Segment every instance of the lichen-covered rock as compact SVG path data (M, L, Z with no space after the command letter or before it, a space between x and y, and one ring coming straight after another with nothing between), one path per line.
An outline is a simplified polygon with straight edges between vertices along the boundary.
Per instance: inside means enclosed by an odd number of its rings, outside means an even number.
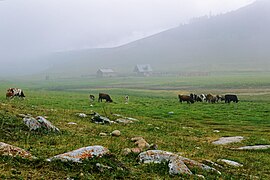
M212 144L219 145L225 145L231 143L233 143L240 142L245 138L241 136L237 136L233 137L222 137L216 141L212 142Z
M45 129L49 131L55 131L59 132L59 129L56 127L49 121L43 117L42 116L38 116L35 118L31 117L27 117L23 118L23 121L24 123L30 130Z
M11 145L1 142L0 143L0 155L9 156L15 157L17 156L30 159L33 158L35 157L31 155L32 154L18 147Z
M140 153L139 156L139 161L143 163L160 163L166 161L164 162L168 162L171 158L171 157L178 156L175 154L170 152L159 150L148 150L148 151Z
M192 173L189 169L181 159L179 156L172 156L170 159L168 166L169 166L169 172L171 175L180 174L187 174L191 175Z
M41 127L43 127L48 130L51 131L58 131L59 133L59 129L56 127L49 121L43 117L42 116L38 116L37 118L36 116L37 121L41 124Z
M140 153L138 157L140 162L143 163L154 163L169 162L168 167L169 165L169 172L171 175L176 174L186 174L191 175L192 173L189 168L189 167L194 168L199 168L203 170L204 171L212 171L216 173L221 174L221 173L214 168L211 167L193 160L180 156L174 153L169 152L160 150L148 150L148 151Z
M31 117L27 117L23 118L23 121L26 126L31 130L36 130L41 128L41 125L35 118Z
M99 145L95 146L91 146L85 147L72 151L68 152L63 154L57 155L47 160L50 161L55 159L59 159L63 161L81 162L83 160L88 158L101 157L109 153L109 150L106 148L102 146L98 146Z

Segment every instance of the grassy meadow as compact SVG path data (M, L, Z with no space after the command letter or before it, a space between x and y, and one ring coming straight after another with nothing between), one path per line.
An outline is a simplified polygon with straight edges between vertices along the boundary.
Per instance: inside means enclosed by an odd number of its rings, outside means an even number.
M206 179L270 179L270 149L266 150L240 151L229 149L236 147L251 145L270 144L270 72L248 73L213 74L208 77L125 77L100 79L92 78L64 79L51 79L47 81L35 79L7 81L0 80L0 141L20 147L28 151L38 158L33 160L0 156L0 179L65 179L69 178L78 179L197 179L193 176L189 177L180 175L174 176L169 175L167 164L140 164L137 159L137 154L123 155L122 149L136 147L130 139L136 136L143 136L148 143L154 143L158 145L158 149L178 153L185 157L201 162L207 159L215 162L219 159L227 159L237 161L245 166L238 168L226 166L221 171L221 175L201 171L197 169L190 169L195 173L204 175ZM111 155L98 159L85 160L82 164L56 161L50 162L44 161L49 157L90 145L101 145L110 149ZM190 104L178 102L177 94L206 93L218 94L233 93L237 94L240 100L238 104L232 103L227 105L223 102L215 104L201 103ZM60 133L32 132L23 124L22 119L18 114L30 114L34 116L44 116L62 131ZM111 114L117 114L138 119L139 122L125 125L121 124L103 125L91 123L91 117L83 118L78 117L75 113L84 113L89 114L94 111L113 120L118 119ZM5 99L5 91L10 87L18 87L24 90L27 99L21 100L15 98L9 101ZM211 142L223 136L245 136L242 142L220 146L212 145ZM88 97L90 93L97 97L99 92L109 93L115 103L98 103L96 100L91 108ZM109 133L116 129L121 131L121 137L99 137L100 132ZM114 168L110 170L98 171L94 165L98 162ZM130 98L129 104L125 104L124 97L127 93ZM68 122L74 122L78 125L69 125Z

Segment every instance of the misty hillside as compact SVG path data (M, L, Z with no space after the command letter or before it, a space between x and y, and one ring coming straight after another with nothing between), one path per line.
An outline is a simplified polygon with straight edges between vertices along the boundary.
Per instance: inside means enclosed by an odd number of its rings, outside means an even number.
M269 34L270 30L270 2L262 0L238 10L221 15L210 17L203 17L194 19L187 25L181 25L178 27L134 42L117 48L99 49L65 52L59 53L46 57L47 61L54 62L53 68L49 69L47 73L70 73L79 75L84 74L95 74L98 68L112 68L120 72L132 72L135 65L141 63L146 64L151 64L154 70L159 71L190 71L194 70L198 71L241 70L270 70L270 38Z

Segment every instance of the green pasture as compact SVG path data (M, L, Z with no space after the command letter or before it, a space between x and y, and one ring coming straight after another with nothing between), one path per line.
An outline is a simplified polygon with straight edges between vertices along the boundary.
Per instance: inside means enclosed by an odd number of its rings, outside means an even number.
M245 166L241 168L226 167L220 170L222 175L204 172L197 169L191 169L198 174L202 174L208 179L270 179L270 150L244 151L231 150L230 148L251 145L270 144L270 86L269 73L251 73L220 75L205 77L126 77L99 79L91 78L36 80L38 79L9 81L0 80L0 142L8 143L26 149L38 158L34 160L27 160L20 158L13 158L4 156L0 157L0 179L65 179L69 178L78 179L194 179L197 177L177 176L169 176L167 164L139 164L137 160L137 154L123 155L122 149L136 147L129 139L136 136L143 136L147 142L158 144L158 149L172 152L181 153L181 155L201 162L206 159L216 162L219 159L227 159L237 161ZM85 160L82 164L65 163L57 161L48 163L44 160L55 155L90 145L101 145L106 147L111 151L111 155L99 159ZM227 104L223 102L215 104L202 103L188 104L178 102L177 93L188 94L192 92L220 94L231 93L236 93L241 101L237 104ZM23 123L21 118L16 115L21 113L36 116L46 116L54 125L60 129L62 133L36 132L30 132ZM90 118L79 118L75 113L84 113L89 114L94 111L115 121L116 117L111 114L117 114L138 119L137 123L125 125L120 124L102 125L92 123ZM245 136L244 141L223 146L215 146L210 142L224 136ZM15 98L9 101L5 99L5 92L8 87L20 87L25 91L26 99L22 100ZM99 103L95 101L92 108L88 98L89 94L93 94L97 97L98 92L109 93L115 103ZM121 137L99 137L100 132L109 133L117 129L121 131ZM113 170L98 171L94 166L98 162L113 167ZM124 97L128 93L131 102L125 104ZM74 122L78 125L68 125L68 122ZM220 130L219 134L213 131Z

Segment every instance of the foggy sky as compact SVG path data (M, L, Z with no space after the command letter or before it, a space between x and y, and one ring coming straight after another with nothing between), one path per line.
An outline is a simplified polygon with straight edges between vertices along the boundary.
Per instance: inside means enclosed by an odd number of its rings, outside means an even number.
M179 25L183 23L188 23L190 18L206 15L214 15L234 10L244 6L255 0L159 0L4 0L0 1L0 62L12 63L11 60L19 56L22 61L24 57L33 56L41 53L98 47L108 47L117 46Z

